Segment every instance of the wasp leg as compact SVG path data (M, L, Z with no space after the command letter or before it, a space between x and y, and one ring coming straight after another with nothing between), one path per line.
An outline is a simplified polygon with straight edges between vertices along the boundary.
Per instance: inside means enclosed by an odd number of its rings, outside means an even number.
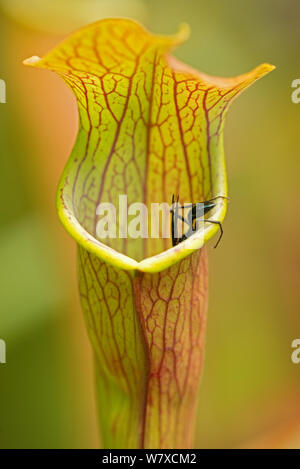
M214 248L218 248L217 247L223 235L223 230L221 222L207 219L203 220L206 222L208 222L213 224L217 224L219 227L220 231L220 235L218 240L215 246L214 247Z
M173 193L172 200L172 207L170 211L171 213L171 222L172 238L172 245L174 246L176 245L175 241L174 224L174 205L175 197Z
M187 239L188 238L184 235L180 238L179 238L176 236L175 235L174 218L174 214L172 212L172 243L174 247L176 245ZM184 223L188 224L187 220L182 216L182 215L176 214L175 219L176 217L176 221L179 220L183 221ZM176 230L176 234L177 234L177 228Z
M178 194L177 199L175 203L175 196L173 193L172 200L172 207L170 211L171 213L172 242L172 246L174 247L175 246L179 243L181 242L181 238L178 238L177 235L177 229L175 229L175 226L174 219L177 221L179 217L180 217L178 213L179 196Z
M179 219L185 223L189 225L189 222L181 215L177 215L177 219Z
M178 240L177 244L178 244L188 239L188 238L185 234Z

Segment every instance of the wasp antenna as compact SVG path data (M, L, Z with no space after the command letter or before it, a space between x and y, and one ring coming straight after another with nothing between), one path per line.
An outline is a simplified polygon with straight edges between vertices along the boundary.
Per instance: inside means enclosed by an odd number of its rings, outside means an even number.
M218 199L216 198L222 198L227 200L230 201L230 197L222 195L219 195L210 200Z

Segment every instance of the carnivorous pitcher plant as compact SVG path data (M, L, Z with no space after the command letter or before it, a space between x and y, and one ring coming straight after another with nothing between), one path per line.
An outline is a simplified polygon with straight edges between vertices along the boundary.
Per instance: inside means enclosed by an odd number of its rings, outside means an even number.
M199 384L204 350L207 299L207 262L204 244L215 235L225 216L227 201L227 188L223 146L223 125L229 104L247 87L274 68L264 63L248 73L232 78L213 77L197 71L175 59L169 52L188 37L188 28L184 25L175 36L162 36L150 34L139 24L128 19L105 19L77 31L42 59L35 56L24 62L29 65L54 71L60 75L73 92L77 100L79 113L79 132L73 150L60 181L57 197L57 209L61 222L78 244L79 288L82 307L94 353L101 432L105 448L188 448L192 446ZM144 236L140 219L136 222L137 236L128 236L124 211L120 211L114 236L101 238L97 229L100 217L99 204L119 207L120 195L129 207L143 203L149 214L155 204L171 204L173 195L180 206L187 202L193 204L214 199L207 222L202 221L202 237L195 233L174 244L171 236ZM148 232L154 223L149 221Z

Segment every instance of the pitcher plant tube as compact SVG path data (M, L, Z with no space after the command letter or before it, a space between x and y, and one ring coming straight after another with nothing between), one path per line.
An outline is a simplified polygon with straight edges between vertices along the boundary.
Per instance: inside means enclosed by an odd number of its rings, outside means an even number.
M213 77L197 71L175 59L169 52L187 38L190 29L184 25L175 36L153 35L131 19L103 19L74 33L42 59L35 56L25 61L27 65L52 70L62 77L77 99L79 114L79 129L74 148L60 180L57 197L57 211L62 224L78 244L78 270L80 298L94 355L99 415L103 445L107 448L191 448L193 441L198 390L204 350L207 298L207 262L204 244L220 229L216 223L204 223L203 236L193 235L172 247L172 238L154 237L121 237L102 239L97 235L98 207L101 202L118 205L119 196L126 194L128 204L142 203L150 210L152 204L170 203L174 194L180 194L179 204L216 200L209 219L219 222L224 220L227 203L227 186L223 147L224 119L229 105L244 89L273 69L271 65L263 64L248 73L232 78Z

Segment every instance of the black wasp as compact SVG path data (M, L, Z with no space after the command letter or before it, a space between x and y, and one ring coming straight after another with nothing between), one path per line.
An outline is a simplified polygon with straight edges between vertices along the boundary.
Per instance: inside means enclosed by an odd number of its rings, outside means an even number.
M213 198L209 200L198 203L179 205L179 195L175 202L175 197L173 194L172 201L171 215L172 233L172 245L175 246L183 241L187 239L199 229L199 223L202 221L218 225L220 230L220 235L218 241L214 247L217 247L223 235L223 230L221 222L213 220L206 219L202 218L210 211L217 205L213 201L219 198L228 198L224 196L218 196ZM187 224L188 228L184 234L178 238L177 227L178 220ZM184 209L190 209L185 219L179 212ZM199 217L202 219L198 221Z

